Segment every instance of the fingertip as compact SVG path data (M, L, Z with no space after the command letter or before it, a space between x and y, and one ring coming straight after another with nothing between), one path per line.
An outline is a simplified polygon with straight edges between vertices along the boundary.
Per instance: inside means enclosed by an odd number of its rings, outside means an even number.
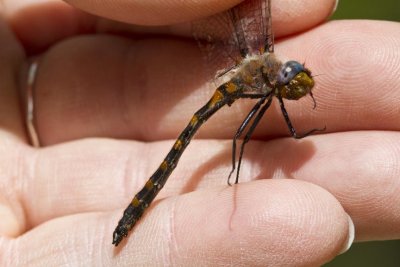
M287 1L286 5L276 1L272 3L273 7L272 14L274 31L278 37L285 36L301 32L316 26L316 25L320 24L328 19L334 11L336 4L335 0L312 1L298 0L293 1Z
M24 47L28 54L39 53L46 49L51 45L67 37L88 32L92 29L95 22L95 18L79 10L74 8L63 1L53 0L27 0L11 1L9 0L4 3L6 16L14 32Z
M130 1L112 1L108 0L98 1L88 0L84 1L80 0L67 0L68 3L88 12L97 15L115 20L140 25L169 25L186 22L216 14L222 12L240 4L241 0L232 0L180 1L175 0L163 1L142 1L138 0ZM305 29L322 22L329 17L336 4L335 0L314 1L297 0L295 1L272 1L272 9L275 31L279 33L290 34Z
M171 0L141 1L143 0L121 1L112 1L108 0L98 1L88 0L84 1L80 0L67 0L68 3L87 12L103 17L119 21L140 25L155 26L175 24L192 20L198 18L207 16L221 12L230 8L239 3L240 3L240 0L224 0L226 1L214 0L199 1L193 0L187 1Z
M270 264L275 266L290 265L318 266L327 262L337 255L350 240L348 217L339 203L331 194L319 187L305 182L293 180L264 180L211 190L198 191L163 201L149 210L136 229L131 232L124 250L131 250L131 246L140 243L142 248L136 247L138 255L145 254L145 248L150 246L151 240L159 240L155 249L172 248L168 253L178 265L185 265L189 264L202 265L212 262L224 262L228 261L236 265L245 265L252 266ZM151 232L153 237L148 239Z

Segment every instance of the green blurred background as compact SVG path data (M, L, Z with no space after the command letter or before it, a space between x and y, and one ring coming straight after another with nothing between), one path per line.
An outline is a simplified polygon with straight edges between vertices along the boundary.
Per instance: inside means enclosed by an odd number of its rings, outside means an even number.
M400 21L400 0L341 0L335 13L332 18L335 19L374 19L383 20Z
M337 257L333 261L323 266L328 267L343 267L352 266L375 267L379 266L386 267L400 267L400 240L396 240L392 241L355 243L348 252ZM400 21L400 0L345 0L341 0L335 13L332 17L332 19L370 19L383 20Z

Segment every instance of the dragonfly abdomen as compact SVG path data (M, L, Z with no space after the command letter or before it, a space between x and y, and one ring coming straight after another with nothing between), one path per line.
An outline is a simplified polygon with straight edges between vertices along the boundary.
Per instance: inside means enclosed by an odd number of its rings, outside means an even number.
M143 214L146 209L154 199L162 188L172 172L176 167L181 156L195 134L202 124L209 119L212 115L226 104L230 105L240 96L241 88L237 83L230 81L218 87L209 101L192 116L192 118L186 127L181 133L173 146L163 161L158 168L146 183L144 187L137 193L125 210L123 216L120 220L113 234L113 243L117 246L133 227Z

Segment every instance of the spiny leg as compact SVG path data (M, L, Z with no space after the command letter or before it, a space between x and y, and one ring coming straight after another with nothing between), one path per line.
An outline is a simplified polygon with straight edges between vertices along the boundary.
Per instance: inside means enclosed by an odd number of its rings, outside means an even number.
M241 135L246 127L265 100L270 94L266 94L243 93L244 94L240 94L239 98L242 98L257 99L261 98L246 117L237 131L235 135L233 140L232 151L232 168L227 181L228 185L231 186L230 179L231 176L236 168L236 142L238 138L240 138Z
M283 100L281 96L279 95L278 97L282 113L285 119L286 123L288 127L292 137L296 139L301 139L310 135L316 132L321 132L326 130L326 126L323 127L325 128L315 128L301 135L297 134L296 130L295 129L292 124L288 114L285 108Z
M264 97L259 100L246 117L245 119L240 126L235 135L233 139L232 148L232 168L230 174L229 174L227 183L231 186L230 180L231 176L235 170L236 168L236 142L239 137L240 139L240 137L244 130L247 126L254 116L258 111L263 103L265 102L266 98L267 97Z
M245 136L245 137L241 145L240 153L239 158L237 171L236 175L235 184L237 184L239 180L239 176L241 164L243 156L245 145L245 144L249 142L254 131L261 119L264 115L266 111L270 106L272 102L273 96L271 95L268 100L268 101L261 109L254 120Z

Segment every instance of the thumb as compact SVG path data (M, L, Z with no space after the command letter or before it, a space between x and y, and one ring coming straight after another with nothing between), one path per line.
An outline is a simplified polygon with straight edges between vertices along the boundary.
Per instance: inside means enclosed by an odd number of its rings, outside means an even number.
M163 25L174 24L189 21L198 18L217 13L230 8L239 3L241 0L205 0L201 1L193 0L182 1L178 0L131 0L129 1L123 0L64 0L72 5L88 12L94 14L111 19L134 24L145 25Z

